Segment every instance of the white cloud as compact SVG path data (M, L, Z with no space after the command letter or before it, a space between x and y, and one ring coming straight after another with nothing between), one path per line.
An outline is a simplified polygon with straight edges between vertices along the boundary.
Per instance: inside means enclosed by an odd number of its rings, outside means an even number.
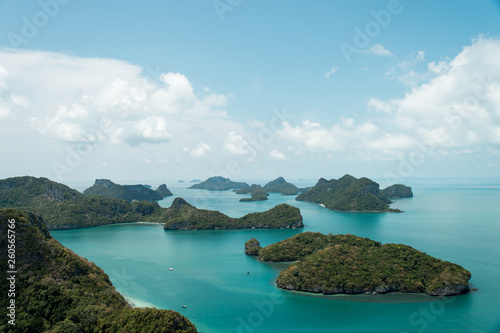
M181 73L160 73L157 78L145 76L143 68L119 60L94 58L83 58L48 52L30 51L5 51L0 51L0 117L10 116L13 110L20 110L19 114L41 134L63 142L78 142L82 141L124 143L135 145L146 143L164 143L195 128L198 134L209 133L220 135L229 128L236 129L242 126L228 120L224 109L233 96L211 93L207 90L195 93L192 83ZM103 122L109 125L103 131ZM214 122L219 122L219 126L212 126Z
M207 143L201 142L199 142L195 148L194 148L190 151L190 155L194 157L199 157L204 156L207 152L211 151L211 147Z
M241 135L236 133L232 131L227 134L227 135L224 142L224 149L229 153L237 155L245 155L249 153L250 151L250 145L248 141Z
M273 150L269 152L269 156L274 159L281 160L288 160L288 158L282 153L276 150Z
M325 77L328 79L332 75L338 71L339 67L337 66L338 67L333 67L329 72L325 73Z
M378 43L369 48L369 49L365 51L366 53L371 54L382 56L393 56L393 53L387 49L382 45Z

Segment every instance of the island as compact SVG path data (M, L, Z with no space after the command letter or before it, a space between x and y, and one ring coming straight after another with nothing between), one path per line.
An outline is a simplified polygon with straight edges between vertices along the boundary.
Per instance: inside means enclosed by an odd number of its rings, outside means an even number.
M268 198L269 194L259 185L253 184L249 187L244 187L236 191L234 191L238 194L251 194L251 198L243 198L238 201L244 202L257 201L261 201L268 200Z
M218 176L214 176L209 178L201 183L192 185L187 189L196 189L215 190L219 191L235 189L239 189L243 187L249 187L248 183L240 182L234 182L229 179Z
M298 195L295 200L314 202L320 204L329 209L338 211L363 212L401 212L401 210L389 208L389 204L392 203L391 198L410 197L413 195L410 187L405 186L400 184L391 186L384 190L379 190L379 184L365 177L359 179L347 174L337 180L333 179L329 180L322 178L318 181L316 185L307 191Z
M406 293L423 293L433 296L461 295L468 292L471 273L459 265L438 259L403 244L386 244L353 235L327 235L311 232L304 232L274 244L259 249L258 239L253 238L245 244L245 252L250 255L257 253L259 260L274 262L294 262L279 274L276 283L279 288L313 293L332 294L349 294L401 292Z
M3 282L15 277L15 297L8 297L7 290L0 300L0 306L8 311L10 307L15 309L15 327L7 322L12 319L7 315L0 323L0 332L51 332L56 333L79 332L154 332L191 333L197 332L195 326L186 318L175 311L152 308L132 308L113 286L108 276L102 269L63 246L51 236L42 219L33 214L14 209L2 209L0 213L0 226L2 235L7 235L9 230L15 231L16 249L14 269L8 266L8 237L1 237L0 244L2 255L0 277ZM17 275L10 271L18 271Z
M266 192L273 193L278 192L282 194L283 195L297 195L299 192L299 188L292 184L287 182L283 177L278 177L278 178L266 184L263 188Z
M113 182L107 179L96 179L94 185L83 192L84 196L89 196L98 195L110 198L127 200L128 201L136 200L140 201L145 200L150 201L161 200L164 196L157 191L155 191L143 185L120 185Z
M161 184L156 190L156 191L162 198L170 196L173 196L173 193L167 188L166 184Z
M164 230L209 230L232 229L258 229L266 228L289 229L303 228L303 219L299 209L287 204L281 204L274 207L267 211L261 212L251 213L239 218L232 218L218 211L199 209L191 205L182 198L175 198L170 208L163 212L161 219L164 224Z

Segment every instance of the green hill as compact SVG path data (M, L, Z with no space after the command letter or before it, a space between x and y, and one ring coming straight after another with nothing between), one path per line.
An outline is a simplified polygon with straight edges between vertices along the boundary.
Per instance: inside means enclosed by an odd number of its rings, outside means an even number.
M248 183L240 182L234 182L227 178L225 178L218 176L208 178L208 179L203 182L190 186L189 189L195 189L218 190L222 190L239 189L243 187L249 187Z
M314 187L305 192L298 195L295 200L304 201L309 201L324 205L327 209L342 211L375 212L402 212L397 209L392 209L388 206L392 201L389 199L393 193L400 192L393 188L389 187L387 191L380 191L379 184L365 177L358 179L349 175L345 175L337 180L333 179L328 181L322 177ZM397 185L397 189L403 192L411 192L411 188L401 185Z
M1 234L0 245L2 253L0 278L4 281L15 276L15 297L7 297L10 284L2 282L2 296L0 300L1 314L3 319L0 323L0 331L8 333L29 332L70 333L85 332L158 332L187 333L196 332L196 328L184 317L173 311L146 308L142 309L130 308L126 301L115 289L107 276L102 269L64 247L51 236L40 217L12 209L0 210L0 222ZM15 300L15 327L7 322L13 318L7 316L7 307L11 305L11 300ZM8 245L15 245L15 264L7 261ZM9 229L15 232L15 238L7 237ZM13 274L7 271L18 271ZM10 268L8 264L16 265Z
M169 230L207 230L230 229L274 228L303 228L302 217L298 208L285 204L279 205L265 212L253 213L248 214L240 218L232 218L220 212L208 210L198 209L191 205L181 198L176 198L168 209L161 215L161 221L164 222L164 229Z
M162 197L172 196L173 195L171 191L169 190L165 184L161 184L156 190L157 193Z
M145 200L150 201L160 200L164 197L157 191L155 191L143 185L122 185L116 184L111 181L107 179L96 179L95 184L91 187L85 190L83 193L85 196L89 196L98 195L110 198L119 199L130 201L134 200L143 201Z
M327 294L343 293L347 294L401 292L424 293L435 296L463 294L469 291L468 282L471 276L470 272L458 265L432 257L407 245L399 244L383 244L369 239L351 235L324 235L320 233L305 232L268 246L257 251L260 260L285 262L297 261L282 271L277 279L277 286L284 289ZM251 244L256 244L258 240L253 240Z
M413 197L412 188L401 184L394 184L380 191L380 192L388 198L391 199L406 198Z
M242 202L257 201L261 201L268 200L268 198L269 194L259 185L253 184L249 187L245 187L240 189L235 192L238 194L251 194L251 198L245 198L239 200Z
M292 184L287 182L283 177L278 177L278 178L266 184L263 188L266 191L270 193L278 192L284 195L297 195L299 192L299 188Z

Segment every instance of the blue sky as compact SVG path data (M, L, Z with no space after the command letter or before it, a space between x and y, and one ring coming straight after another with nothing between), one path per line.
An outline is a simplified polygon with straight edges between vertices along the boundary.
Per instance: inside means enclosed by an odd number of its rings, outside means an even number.
M30 174L68 183L103 178L140 181L203 178L218 174L239 180L277 178L337 178L346 173L402 182L413 177L499 176L500 153L500 1L478 1L271 1L226 0L208 1L84 1L68 0L12 1L0 1L0 135L2 154L0 178Z

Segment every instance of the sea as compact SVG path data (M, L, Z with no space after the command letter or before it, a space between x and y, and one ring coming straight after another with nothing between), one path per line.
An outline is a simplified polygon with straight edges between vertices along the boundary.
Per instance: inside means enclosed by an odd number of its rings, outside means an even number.
M296 201L294 196L284 196L278 193L270 194L269 200L260 202L238 202L243 196L230 191L212 191L187 189L188 183L166 184L175 195L158 202L162 207L169 207L175 197L182 197L198 208L220 211L232 217L239 217L251 212L264 211L284 202L300 208L306 226L302 229L290 230L256 230L166 231L158 224L132 223L50 232L60 243L103 268L118 291L135 307L152 307L175 310L188 318L202 333L229 332L243 333L312 332L406 332L500 332L500 178L479 178L475 179L410 179L405 184L412 186L414 197L396 200L390 207L402 209L405 213L349 213L332 211L313 203ZM420 294L344 295L328 296L281 290L274 285L279 272L289 264L281 263L264 263L244 254L244 242L255 236L263 247L305 231L339 234L353 234L385 243L400 243L409 245L432 256L461 265L472 273L470 287L478 290L465 295L438 298ZM312 186L316 181L290 180L298 186Z

